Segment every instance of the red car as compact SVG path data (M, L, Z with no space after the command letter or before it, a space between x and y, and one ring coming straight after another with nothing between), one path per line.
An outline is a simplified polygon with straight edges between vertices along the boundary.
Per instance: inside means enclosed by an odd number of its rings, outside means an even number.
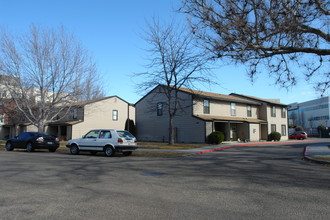
M289 139L299 139L297 140L307 139L307 133L305 132L295 132L289 135Z

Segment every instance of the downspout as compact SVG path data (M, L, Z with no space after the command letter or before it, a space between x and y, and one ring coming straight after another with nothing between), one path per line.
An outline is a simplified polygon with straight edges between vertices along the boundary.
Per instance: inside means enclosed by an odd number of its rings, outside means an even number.
M128 107L127 110L127 129L130 133L130 119L129 106L130 105L128 102L127 107Z

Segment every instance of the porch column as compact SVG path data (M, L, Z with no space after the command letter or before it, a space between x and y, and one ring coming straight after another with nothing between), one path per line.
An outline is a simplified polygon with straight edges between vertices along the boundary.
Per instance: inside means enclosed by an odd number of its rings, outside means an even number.
M230 141L230 134L231 136L230 127L230 121L228 121L227 136L226 134L227 138L226 136L226 141Z

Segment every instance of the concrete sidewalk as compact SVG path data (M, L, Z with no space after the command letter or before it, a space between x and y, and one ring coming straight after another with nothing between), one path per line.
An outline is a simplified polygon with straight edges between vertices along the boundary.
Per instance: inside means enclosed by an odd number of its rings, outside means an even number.
M138 151L153 151L174 152L187 153L189 156L219 151L235 147L249 146L258 145L269 145L288 144L293 144L310 143L314 145L305 146L304 153L304 157L309 160L321 163L330 164L330 161L324 161L314 157L330 157L330 139L318 139L320 138L312 139L313 138L305 140L293 140L274 142L249 142L245 143L239 142L224 142L223 144L219 145L208 146L199 148L185 149L180 149L176 150L172 149L143 149L139 148ZM326 144L316 145L319 141L324 142L329 142L329 145Z
M299 141L290 140L288 141L268 142L224 142L223 144L219 145L215 145L198 148L186 149L180 149L176 150L172 149L148 149L138 148L138 151L154 151L173 152L180 152L189 154L193 155L198 154L208 153L211 152L224 150L229 148L246 146L255 145L274 145L290 143L314 142L313 140L309 140Z

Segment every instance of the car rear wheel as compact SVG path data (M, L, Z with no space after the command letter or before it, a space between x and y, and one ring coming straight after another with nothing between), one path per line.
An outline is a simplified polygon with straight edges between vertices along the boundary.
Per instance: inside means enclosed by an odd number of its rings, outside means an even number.
M73 144L70 148L70 153L74 155L75 155L79 154L79 150L78 146L74 144L74 146Z
M108 146L106 148L105 146L104 152L105 156L109 157L114 156L115 152L113 148L114 147Z
M11 143L9 142L7 142L5 147L7 151L12 151L14 149Z
M34 150L34 148L31 143L28 143L26 146L26 151L29 152L33 152Z
M130 156L132 153L132 151L127 151L122 153L124 154L122 155L126 156Z

